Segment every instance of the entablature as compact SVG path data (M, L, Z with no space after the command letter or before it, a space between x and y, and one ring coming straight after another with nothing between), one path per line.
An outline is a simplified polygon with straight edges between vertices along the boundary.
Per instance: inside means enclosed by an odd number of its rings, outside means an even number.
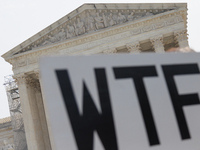
M6 60L13 65L13 71L17 73L18 72L23 72L23 70L31 70L26 67L31 66L35 69L38 68L38 62L40 57L42 56L60 54L73 54L77 53L82 54L92 54L99 53L109 48L110 44L112 48L112 45L117 41L121 41L125 40L129 42L134 39L138 39L142 36L146 38L150 38L151 34L155 32L159 32L166 29L173 33L172 29L174 28L174 30L183 29L187 32L185 23L186 21L184 17L187 12L187 10L183 8L182 9L169 11L164 13L147 17L117 25L110 28L108 28L87 34L81 35L74 38L47 45L42 47L38 47L37 49L18 54L11 57ZM121 46L123 45L118 45Z

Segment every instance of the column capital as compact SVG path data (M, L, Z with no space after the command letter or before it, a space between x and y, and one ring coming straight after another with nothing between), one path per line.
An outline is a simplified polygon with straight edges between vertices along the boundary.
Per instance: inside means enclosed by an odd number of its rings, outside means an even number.
M27 85L31 85L31 87L34 83L34 79L32 77L28 76L24 77L26 78L26 83Z
M181 41L179 42L184 41L188 39L187 34L188 36L187 31L186 29L181 29L183 30L174 31L175 40L179 41L177 42Z
M188 39L187 34L188 36L187 31L186 29L181 29L183 30L174 31L174 33L175 39L174 37L175 40L178 44L180 48L188 47L188 40L187 42Z
M34 74L35 74L37 79L40 79L41 78L41 74L39 70L34 70Z
M117 52L116 48L111 48L113 49L104 50L103 53L106 54L110 54L117 53Z
M161 35L157 35L159 36L151 37L150 40L154 48L157 47L162 47L163 45L163 36Z
M13 78L16 80L14 81L18 83L16 84L25 84L30 86L36 89L36 90L39 89L40 89L40 85L39 80L35 79L28 75L22 74L16 74L18 75L13 75Z
M15 79L15 82L18 84L26 83L26 75L24 74L15 74L17 75L13 75L13 79Z
M27 76L26 79L26 84L34 88L36 90L34 91L39 91L40 89L40 85L39 80L33 78L29 76Z
M155 51L156 52L165 52L164 49L163 39L163 35L156 35L158 36L151 37L150 40Z
M126 44L126 46L128 50L128 52L133 53L140 53L141 52L140 48L140 44L137 40L137 42L131 43Z
M34 84L33 85L33 86L35 90L36 91L40 91L41 88L39 80L35 80Z

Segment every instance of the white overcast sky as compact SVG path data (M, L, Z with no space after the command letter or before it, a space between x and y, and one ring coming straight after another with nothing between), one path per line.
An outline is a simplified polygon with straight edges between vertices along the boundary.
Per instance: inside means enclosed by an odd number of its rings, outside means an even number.
M142 0L138 1L134 0L103 0L99 1L95 0L91 1L91 0L87 1L81 0L0 0L0 55L5 53L14 47L18 45L27 39L40 31L51 24L64 16L78 7L85 3L167 3L184 2L188 3L188 25L189 43L190 47L197 51L200 51L200 49L198 46L200 40L198 39L200 34L200 20L199 22L200 14L200 0L175 0L171 1L167 0L163 1L157 0L152 1L152 0L146 1ZM3 58L0 58L0 118L6 117L10 115L8 107L8 103L6 94L5 89L3 84L4 82L4 76L12 74L12 70L11 65L5 62Z

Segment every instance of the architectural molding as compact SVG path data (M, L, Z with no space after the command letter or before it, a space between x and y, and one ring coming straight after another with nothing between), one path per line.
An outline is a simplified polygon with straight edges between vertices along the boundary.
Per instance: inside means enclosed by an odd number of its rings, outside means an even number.
M69 54L73 52L80 51L104 44L105 42L109 42L141 34L166 27L183 22L183 17L179 14L183 14L186 10L179 10L179 11L172 13L156 17L156 15L149 19L138 22L132 22L128 24L121 25L115 28L114 27L104 31L103 33L101 32L94 34L89 35L82 38L81 37L74 40L73 39L65 42L58 45L55 44L54 46L45 48L44 49L40 49L37 51L31 51L28 53L23 53L23 55L19 55L14 56L10 59L6 60L13 65L13 69L15 69L21 67L25 67L25 66L33 64L38 63L39 57L42 56L54 54L58 53L61 49L64 53ZM70 47L77 46L82 44L84 43L88 43L85 45L83 45L77 48L72 48ZM112 35L117 35L113 38ZM125 32L127 33L123 33L121 32ZM123 34L119 35L119 33ZM100 39L102 40L97 40Z
M104 50L103 53L106 54L112 54L117 52L116 48L114 48L112 49Z
M16 54L22 53L28 51L33 50L39 47L47 45L66 40L67 39L75 38L78 36L98 31L107 28L115 26L119 24L127 23L128 22L137 20L143 18L148 17L162 13L172 10L173 9L119 9L100 9L96 10L88 9L79 14L79 15L72 18L61 25L60 25L49 33L43 36L43 37L24 48L19 52L15 53Z

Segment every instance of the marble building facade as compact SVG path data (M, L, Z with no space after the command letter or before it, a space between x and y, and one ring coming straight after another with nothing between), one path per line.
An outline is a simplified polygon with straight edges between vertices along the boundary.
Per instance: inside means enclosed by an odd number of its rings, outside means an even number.
M45 99L42 95L42 89L40 85L41 80L39 71L39 58L43 56L62 55L88 55L104 53L104 54L119 53L133 53L154 52L158 53L163 52L173 47L188 47L187 34L187 4L183 3L156 3L152 4L148 3L140 4L85 4L70 13L33 36L1 56L13 66L14 77L18 85L20 96L26 135L27 144L29 150L50 150L54 147L52 142L51 127L48 120L48 110L45 104Z

